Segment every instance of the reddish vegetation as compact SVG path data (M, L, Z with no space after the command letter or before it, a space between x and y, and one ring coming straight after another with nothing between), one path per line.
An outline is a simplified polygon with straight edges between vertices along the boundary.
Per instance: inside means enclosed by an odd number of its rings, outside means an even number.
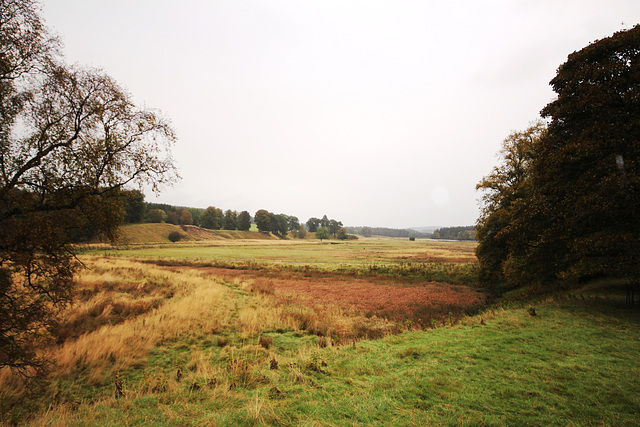
M357 311L372 316L384 317L390 320L401 322L408 320L424 326L431 326L433 320L442 321L458 318L463 314L480 308L485 301L485 297L471 288L404 278L394 278L379 276L353 276L334 273L320 273L316 272L309 274L285 272L272 272L211 268L204 269L217 276L253 279L253 289L258 292L272 294L284 302L317 307L332 305Z

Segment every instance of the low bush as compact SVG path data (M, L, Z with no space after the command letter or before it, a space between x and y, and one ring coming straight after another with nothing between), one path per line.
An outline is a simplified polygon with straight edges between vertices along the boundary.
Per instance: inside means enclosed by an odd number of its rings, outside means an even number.
M168 238L170 241L175 243L176 242L182 239L184 236L183 234L177 231L172 231L168 236Z

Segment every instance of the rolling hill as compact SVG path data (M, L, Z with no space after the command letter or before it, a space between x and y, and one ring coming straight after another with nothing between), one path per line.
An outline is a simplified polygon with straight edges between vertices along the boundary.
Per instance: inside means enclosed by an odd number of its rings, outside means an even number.
M182 237L181 240L201 241L214 240L243 239L266 240L279 239L271 234L254 231L218 230L211 230L202 228L195 226L181 226L163 223L144 223L142 224L129 224L121 227L117 244L124 245L131 244L166 243L170 242L169 235L173 232L181 233Z

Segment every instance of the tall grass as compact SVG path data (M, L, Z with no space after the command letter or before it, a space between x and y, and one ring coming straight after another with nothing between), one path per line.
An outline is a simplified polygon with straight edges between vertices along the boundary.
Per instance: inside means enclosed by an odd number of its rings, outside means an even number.
M258 341L265 332L278 331L299 334L309 333L330 338L324 346L347 340L379 337L399 330L395 323L365 316L329 303L316 307L304 306L288 303L274 293L266 281L236 278L221 278L196 269L184 268L170 268L118 258L83 257L86 268L77 276L78 298L65 312L57 346L47 349L47 357L54 367L48 379L48 388L40 403L55 402L75 402L111 394L116 375L138 379L134 392L137 397L150 391L175 387L178 379L170 380L170 374L147 373L145 378L140 378L150 360L155 360L158 352L173 354L169 359L180 363L182 375L197 389L211 384L224 389L236 383L247 385L263 375L254 374L256 364L264 362L270 353ZM0 372L0 408L5 414L18 407L26 392L7 369ZM211 368L212 353L193 346L203 342L220 352L216 358L227 359L227 369ZM191 357L184 360L184 350L191 352ZM166 367L172 363L165 360L160 363ZM313 340L308 344L317 347Z
M134 424L179 425L534 425L633 425L638 415L640 384L635 358L640 344L638 310L623 309L624 296L609 299L592 290L580 297L568 292L536 303L536 316L530 315L530 299L521 304L481 311L477 316L467 316L464 310L481 308L479 295L467 286L433 282L413 276L414 262L391 266L370 264L325 267L319 266L248 263L224 264L235 268L212 268L212 262L177 261L155 262L83 256L86 267L77 278L78 299L66 311L58 343L45 351L53 367L38 393L29 395L9 370L0 370L0 410L3 422L39 425L111 425ZM421 305L410 305L423 298Z
M265 242L232 241L223 245L212 241L187 243L183 245L154 245L143 248L137 247L107 251L108 255L113 255L145 258L160 263L178 265L185 263L193 265L197 263L203 266L269 271L282 270L301 272L310 271L335 271L346 274L378 274L391 276L418 277L428 280L450 283L471 285L475 283L476 269L473 243L411 242L402 240L353 242L334 244L274 240Z
M270 333L274 340L274 347L267 349L256 344L230 345L220 349L191 349L184 365L185 374L181 381L176 380L175 369L165 369L164 378L128 379L130 392L123 398L106 397L75 406L57 404L33 420L36 425L68 424L77 425L89 423L103 425L132 423L236 425L611 425L636 425L640 403L640 382L634 356L640 349L640 319L637 312L611 302L579 299L538 304L536 317L525 308L486 312L479 318L471 318L458 325L428 332L418 331L337 347L300 345L293 349L282 347L282 342L306 339L285 333ZM142 385L164 383L162 392ZM278 359L278 368L272 369L271 359ZM215 378L213 385L204 378Z

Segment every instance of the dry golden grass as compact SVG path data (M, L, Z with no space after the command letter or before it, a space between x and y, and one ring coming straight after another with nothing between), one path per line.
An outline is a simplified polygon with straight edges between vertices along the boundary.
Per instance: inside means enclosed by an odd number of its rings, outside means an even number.
M125 390L129 398L184 389L205 390L210 399L222 396L229 397L236 387L251 389L269 381L271 359L284 366L292 382L299 384L308 381L308 371L323 370L314 357L316 349L368 339L378 338L421 326L402 317L383 316L381 309L386 304L397 315L417 300L442 301L456 294L464 307L476 302L467 288L413 283L388 277L370 277L317 273L310 274L281 271L246 271L185 266L167 267L130 259L84 256L80 260L87 266L76 277L77 297L73 305L65 310L57 344L47 349L46 354L53 366L41 402L56 403L41 420L63 419L70 421L74 416L66 403L83 394L78 388L112 393L117 372L144 376L134 384L126 384ZM0 370L0 412L25 396L19 381L6 370ZM276 346L268 333L291 333L297 336L317 335L291 353ZM173 368L155 366L148 371L144 368L152 354L175 353L178 348L188 349L187 355ZM268 396L257 396L244 408L255 423L276 421L268 406L261 404ZM209 342L209 348L197 347L203 342Z
M110 260L94 258L83 258L87 268L80 273L76 280L80 295L86 296L68 309L65 315L66 320L81 318L96 307L104 307L96 317L108 320L94 330L88 330L73 339L68 339L59 345L47 350L47 357L53 364L52 378L67 378L71 373L82 371L88 384L95 386L103 386L110 383L116 371L124 371L147 356L150 350L164 342L171 342L192 336L197 337L227 328L236 309L232 290L214 277L192 270L177 272L120 259ZM117 303L137 305L135 294L124 290L139 289L145 283L153 283L157 293L164 295L163 302L150 310L138 313L115 324L108 324L114 308ZM16 380L6 369L0 372L0 399L15 399L23 390L13 393Z
M147 280L162 284L175 292L173 296L144 315L135 316L115 325L106 324L96 330L66 342L51 352L51 357L60 371L67 371L82 366L88 367L90 382L100 385L109 381L114 371L127 369L146 355L150 350L164 341L169 341L207 334L223 328L229 323L234 307L230 289L212 277L205 277L193 271L171 272L147 265L142 265L123 260L114 260L104 274L117 278L120 273L125 273L118 278L125 282L136 278L140 275L145 276ZM96 294L96 298L103 298L108 294L101 291ZM85 307L73 307L71 311L84 311ZM79 284L83 283L84 277L82 273L78 278ZM96 305L92 298L88 304Z
M79 371L89 386L98 387L112 383L116 372L128 370L146 358L152 349L162 345L223 335L235 331L237 339L244 340L258 336L266 330L279 329L298 331L308 326L308 319L301 322L298 312L281 305L273 295L252 292L250 282L239 278L222 279L196 269L169 269L124 259L112 259L83 256L82 261L86 267L76 277L78 299L65 311L59 344L47 350L47 357L53 364L50 378L71 379ZM207 362L209 355L195 352L188 364L187 380L205 382L222 376ZM24 392L16 378L6 369L0 372L0 399L8 402L17 400ZM223 350L230 358L231 367L239 359L233 355L237 347L227 346ZM155 388L160 380L156 378L147 382L145 390ZM256 344L250 352L262 354L264 349ZM237 377L241 364L232 369L232 377ZM247 347L240 352L246 356ZM51 395L58 390L50 390Z

